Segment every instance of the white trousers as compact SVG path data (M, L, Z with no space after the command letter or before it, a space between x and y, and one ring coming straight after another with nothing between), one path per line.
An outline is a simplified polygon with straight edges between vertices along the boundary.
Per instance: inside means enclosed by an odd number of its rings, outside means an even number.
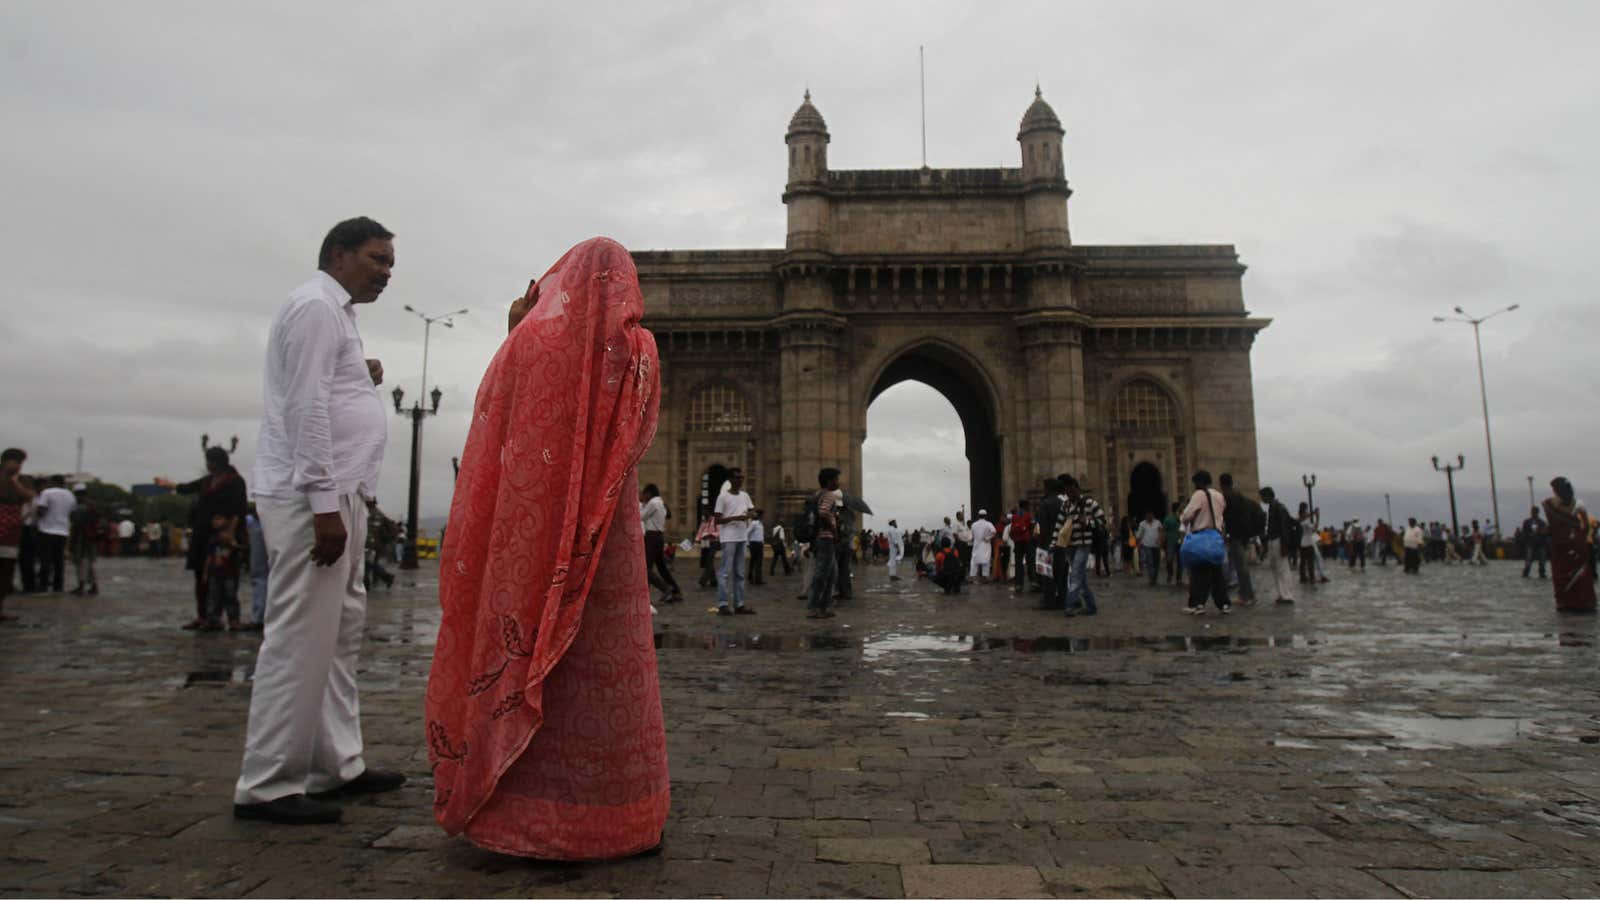
M313 515L308 500L256 497L271 573L267 606L267 626L255 667L244 756L235 792L235 803L260 803L291 795L331 790L365 771L356 678L356 664L367 608L363 576L368 514L364 502L356 495L340 497L340 513L348 533L345 552L333 566L317 567L310 557L314 542Z
M1274 583L1275 599L1295 600L1294 586L1297 576L1295 565L1298 558L1285 558L1282 553L1281 540L1273 539L1268 542L1266 553L1270 561L1270 568Z
M903 558L903 550L899 547L895 545L891 545L887 565L887 572L889 576L893 577L897 575L898 567Z

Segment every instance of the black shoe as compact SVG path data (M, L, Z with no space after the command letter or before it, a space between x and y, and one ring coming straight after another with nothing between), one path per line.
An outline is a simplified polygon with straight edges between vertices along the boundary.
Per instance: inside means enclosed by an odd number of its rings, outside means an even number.
M312 793L313 797L347 796L387 792L400 788L408 779L401 773L368 768L356 777L333 789Z
M728 606L719 606L717 612L718 616L732 616L733 612Z
M313 800L302 794L298 794L260 803L234 805L234 816L238 819L253 819L285 824L326 824L339 822L342 816L342 809L336 805Z
M74 596L83 596L86 590L81 586L79 586L68 593Z
M757 613L754 610L746 606L741 605L734 610L735 615L753 615Z

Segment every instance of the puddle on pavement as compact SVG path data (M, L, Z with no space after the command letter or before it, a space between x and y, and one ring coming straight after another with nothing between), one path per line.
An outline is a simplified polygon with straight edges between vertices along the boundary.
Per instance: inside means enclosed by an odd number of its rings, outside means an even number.
M1428 750L1493 747L1533 738L1537 730L1533 719L1510 717L1473 716L1467 717L1438 716L1418 713L1374 712L1358 710L1338 710L1324 706L1310 706L1306 710L1329 724L1326 728L1296 729L1272 742L1274 746L1291 749L1340 749L1368 752L1401 749Z
M1255 636L1202 636L1190 635L1075 637L1070 636L998 637L983 635L940 635L891 633L867 637L832 634L776 635L705 632L657 631L654 638L657 649L724 650L758 650L782 652L859 650L869 661L893 654L951 655L1009 649L1021 653L1084 653L1139 649L1155 652L1191 653L1198 652L1248 652L1254 649L1303 648L1317 642L1299 635Z
M238 666L229 669L219 668L190 671L184 676L169 681L170 686L185 688L200 686L231 685L247 684L253 674L253 666Z

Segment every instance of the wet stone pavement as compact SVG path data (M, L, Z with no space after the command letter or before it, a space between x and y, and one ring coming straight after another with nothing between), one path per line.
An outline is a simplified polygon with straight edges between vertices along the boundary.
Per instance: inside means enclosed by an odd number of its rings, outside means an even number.
M438 621L433 568L372 597L361 673L368 760L413 777L403 791L349 803L343 825L290 829L231 819L230 791L240 757L256 637L178 631L190 608L185 575L171 562L104 560L101 597L21 597L7 604L20 620L0 625L0 895L411 896L1590 896L1600 893L1600 692L1596 685L1596 620L1556 615L1547 582L1523 580L1510 562L1479 569L1430 567L1415 579L1390 568L1340 569L1296 605L1187 617L1178 592L1120 575L1098 583L1102 614L1071 619L1031 608L1036 597L983 586L949 599L912 579L890 584L876 568L861 576L856 599L829 622L805 620L796 577L750 591L757 617L715 617L710 592L662 610L656 621L673 781L672 813L659 856L604 865L547 865L492 855L446 836L434 826L420 705Z

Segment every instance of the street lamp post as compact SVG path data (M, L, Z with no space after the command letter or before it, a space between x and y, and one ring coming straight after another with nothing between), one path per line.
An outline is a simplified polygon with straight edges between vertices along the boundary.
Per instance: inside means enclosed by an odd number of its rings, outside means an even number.
M437 415L443 392L435 385L431 393L427 391L427 370L429 343L432 324L437 323L453 329L453 316L466 314L468 310L462 309L446 314L430 316L406 304L404 309L422 319L425 324L424 350L422 376L423 391L431 401L431 407L424 408L421 395L408 410L403 406L404 390L397 384L392 393L396 413L410 418L412 425L412 441L410 465L406 539L401 564L401 569L414 570L418 568L417 541L419 522L420 461L422 422L427 415Z
M1307 491L1308 502L1307 503L1308 511L1314 512L1316 508L1314 502L1313 489L1318 480L1314 473L1302 476L1302 481Z
M1384 495L1386 507L1386 521L1392 526L1394 522L1393 518L1390 498L1390 494L1386 492Z
M1527 477L1529 493L1529 504L1530 508L1537 506L1534 490L1534 476L1530 475Z
M1465 313L1461 306L1454 307L1455 317L1433 317L1435 323L1460 322L1468 324L1473 328L1480 384L1480 394L1484 423L1493 516L1496 534L1501 533L1491 434L1479 328L1482 323L1498 315L1519 309L1520 304L1512 304L1482 317L1474 318Z
M1447 480L1452 520L1452 537L1459 536L1459 526L1456 501L1453 486L1453 474L1464 467L1464 455L1458 454L1456 465L1447 464L1441 468L1438 456L1432 456L1432 464L1436 471L1443 471L1447 476Z

